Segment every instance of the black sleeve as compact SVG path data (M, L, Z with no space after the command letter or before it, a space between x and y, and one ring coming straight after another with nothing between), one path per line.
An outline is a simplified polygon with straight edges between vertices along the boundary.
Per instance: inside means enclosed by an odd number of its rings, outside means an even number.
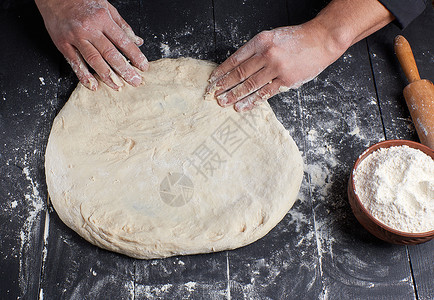
M426 7L431 1L425 0L379 0L379 2L385 6L395 17L396 19L395 21L400 28L403 29L417 17L421 14Z
M0 9L5 9L3 10L10 9L16 9L21 7L25 5L35 5L34 0L0 0Z

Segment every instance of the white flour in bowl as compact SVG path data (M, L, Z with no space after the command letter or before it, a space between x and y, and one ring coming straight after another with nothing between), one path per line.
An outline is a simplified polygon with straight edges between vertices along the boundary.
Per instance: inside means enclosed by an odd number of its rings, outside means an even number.
M355 191L363 205L374 217L387 226L400 231L412 233L418 233L434 230L434 160L421 151L407 146L397 146L388 148L380 148L369 155L359 164L354 173Z

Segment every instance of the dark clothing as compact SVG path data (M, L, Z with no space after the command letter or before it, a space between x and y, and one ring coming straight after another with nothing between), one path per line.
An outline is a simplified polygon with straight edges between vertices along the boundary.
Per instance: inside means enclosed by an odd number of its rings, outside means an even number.
M396 17L395 23L402 29L403 29L409 24L418 16L423 12L427 5L432 1L424 0L377 0L381 3Z

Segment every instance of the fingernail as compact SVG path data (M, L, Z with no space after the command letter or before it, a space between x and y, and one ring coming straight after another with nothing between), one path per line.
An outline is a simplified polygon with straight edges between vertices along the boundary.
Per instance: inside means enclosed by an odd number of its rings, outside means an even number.
M245 111L247 107L247 103L243 101L241 101L237 102L234 106L234 107L237 112L241 112Z
M240 112L247 111L253 108L254 105L256 105L254 102L258 100L253 96L248 96L242 100L235 103L234 107L236 111Z
M208 81L211 83L215 81L220 77L218 75L217 77L214 73L214 75L211 75L210 79Z
M149 64L148 62L144 62L139 65L139 69L144 72L145 70L146 72L149 68Z
M218 101L218 103L222 106L228 105L227 104L229 101L229 99L228 99L226 94L222 94L216 97Z
M146 57L142 54L141 58L141 62L138 67L141 71L147 71L149 68L149 63Z
M226 77L226 75L229 73L223 73L220 71L214 71L211 73L210 80L212 82L216 81L221 78Z
M138 47L139 46L143 45L144 41L143 39L137 36L135 36L135 43Z
M98 86L98 83L96 79L94 78L90 78L88 79L89 87L92 91L96 91Z
M208 79L212 82L216 80L224 74L220 74L220 71L216 68L215 70L211 72L210 79Z
M138 75L134 75L131 80L133 86L137 87L138 86L142 83L142 78L137 74Z
M214 90L215 92L217 88L216 83L211 83L213 84L209 84L206 88L206 93L209 94L213 92Z
M111 80L112 80L114 84L118 86L118 88L122 87L124 85L122 81L117 74L112 71L111 71L109 76Z

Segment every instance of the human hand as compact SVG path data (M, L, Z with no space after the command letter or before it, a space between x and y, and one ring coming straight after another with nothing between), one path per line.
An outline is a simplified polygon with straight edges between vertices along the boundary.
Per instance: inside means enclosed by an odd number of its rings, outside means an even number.
M314 20L302 25L278 28L270 31L261 32L243 46L212 72L210 79L210 84L207 89L208 94L214 91L218 104L224 107L231 105L238 111L246 111L265 101L277 93L301 86L304 83L311 80L344 53L346 47L341 47L328 40L328 35Z
M55 45L64 56L83 85L92 90L97 90L98 82L88 69L86 63L93 68L102 80L113 89L118 90L123 84L117 74L130 84L136 86L141 84L142 78L118 50L122 51L135 67L143 71L147 70L149 63L138 47L143 44L143 39L136 36L131 28L112 5L105 0L35 0L44 20L47 29Z

